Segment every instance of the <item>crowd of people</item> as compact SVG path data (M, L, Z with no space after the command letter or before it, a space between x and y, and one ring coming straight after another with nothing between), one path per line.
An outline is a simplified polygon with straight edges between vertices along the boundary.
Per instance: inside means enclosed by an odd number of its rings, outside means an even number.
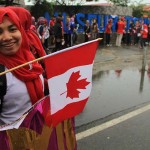
M48 22L46 18L42 17L40 17L36 20L38 21L36 23L34 18L33 24L36 30L35 31L38 35L42 43L43 47L45 50L46 54L48 54L49 50L49 46L55 45L51 52L55 52L65 48L70 47L76 44L77 43L78 35L78 26L76 23L74 14L69 15L66 20L66 24L64 26L63 17L60 13L56 18L56 16L52 16L49 22ZM99 29L98 27L97 20L95 19L93 19L91 23L87 20L83 29L84 33L84 42L98 38ZM63 27L66 26L66 28Z
M52 50L52 52L55 52L61 50L61 49L73 46L76 43L77 39L77 27L75 23L75 15L73 14L69 16L68 17L66 21L66 27L68 28L64 29L63 18L63 17L60 13L56 18L56 16L52 16L49 22L48 22L46 18L42 17L39 17L36 23L35 21L34 23L36 30L37 33L42 43L43 47L45 50L46 54L48 54L49 49L49 45L52 46L54 45L54 47Z
M55 47L52 52L54 52L62 49L68 47L75 45L77 43L78 33L78 27L75 21L75 15L71 15L67 18L66 23L66 27L68 27L64 29L63 19L62 15L58 15L57 17L53 16L50 21L49 24L45 18L47 27L46 27L45 31L49 30L49 34L46 35L48 36L50 40L49 39L51 45L55 44ZM135 21L131 20L128 27L127 22L127 20L123 17L119 17L117 23L115 23L115 27L116 39L115 45L119 47L122 45L120 44L129 45L138 45L141 49L145 46L146 42L150 43L150 25L145 24L144 21ZM97 19L93 18L90 22L89 20L85 20L85 24L83 28L84 40L82 41L86 42L90 40L93 40L100 37L100 31L98 26ZM109 19L105 29L104 32L104 38L106 47L111 46L112 40L112 34L115 32L111 29L114 25L113 19ZM39 26L41 26L42 21L38 21L37 24L37 31L41 38L41 31L40 35L39 33ZM46 44L44 44L44 49L48 49L48 45L45 39Z
M124 17L120 17L117 23L116 24L116 34L117 32L116 41L116 46L120 47L121 45L121 44L133 46L131 45L138 45L140 49L143 49L144 45L145 46L147 45L145 44L150 42L150 25L145 24L144 21L137 21L135 22L131 20L129 24L129 28L127 25L127 22ZM108 22L105 33L106 33L106 46L110 46L111 37L112 31L113 20L111 18Z

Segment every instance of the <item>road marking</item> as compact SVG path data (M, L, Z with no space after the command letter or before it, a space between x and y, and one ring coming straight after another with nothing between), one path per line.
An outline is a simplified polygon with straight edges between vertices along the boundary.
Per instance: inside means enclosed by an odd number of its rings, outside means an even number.
M80 140L87 137L99 132L104 130L108 128L116 125L131 118L136 116L146 111L150 110L150 104L148 105L143 107L139 109L133 111L129 113L114 119L102 124L89 129L84 131L77 134L76 135L76 139L79 140Z

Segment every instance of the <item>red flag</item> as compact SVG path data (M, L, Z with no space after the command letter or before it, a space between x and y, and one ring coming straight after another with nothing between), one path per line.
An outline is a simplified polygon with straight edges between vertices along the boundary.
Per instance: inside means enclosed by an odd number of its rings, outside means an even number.
M45 59L46 70L47 74L49 88L50 94L50 103L51 109L50 107L52 125L55 126L60 122L64 120L75 116L82 112L87 101L90 95L92 84L92 71L93 63L96 52L99 42L98 40L94 40L86 43L71 47L53 54L49 56Z

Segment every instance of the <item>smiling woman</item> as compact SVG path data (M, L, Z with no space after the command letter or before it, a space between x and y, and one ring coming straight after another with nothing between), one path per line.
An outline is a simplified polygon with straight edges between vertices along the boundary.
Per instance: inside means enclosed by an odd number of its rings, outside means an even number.
M16 26L16 25L13 24L9 18L10 17L5 16L2 23L0 25L0 52L5 55L12 55L16 53L19 49L22 41L22 38L21 33Z
M7 89L5 94L1 97L3 90L0 84L0 142L1 148L6 150L11 149L35 149L70 150L76 150L76 144L74 122L74 117L61 122L60 124L55 127L51 127L51 123L48 127L44 118L51 116L50 111L46 112L45 109L46 108L50 109L49 103L47 104L40 105L39 109L36 109L34 104L40 100L44 97L44 93L43 70L42 66L37 62L35 62L30 65L20 68L6 74L5 73L6 85ZM0 9L0 67L2 66L5 70L10 69L15 67L26 63L35 59L31 51L33 47L39 53L39 57L45 55L39 39L37 39L36 35L31 32L30 27L31 17L30 13L26 10L22 8L13 7L6 7ZM23 117L25 112L27 112L32 106L33 104L35 109L23 120L18 129L12 129L16 123L15 121L21 117ZM2 80L2 76L0 76L0 83ZM11 125L11 130L9 130L10 128Z
M23 67L12 72L6 73L7 89L6 94L3 98L3 102L1 106L0 121L0 125L7 124L12 122L19 118L22 115L36 102L41 98L44 97L43 86L43 76L42 78L43 69L40 64L36 62L32 64L32 69L30 69L30 66ZM0 11L0 62L4 67L5 65L5 70L13 68L17 66L33 60L35 59L32 53L31 53L29 44L28 39L24 30L16 13L11 10L8 8L1 8Z

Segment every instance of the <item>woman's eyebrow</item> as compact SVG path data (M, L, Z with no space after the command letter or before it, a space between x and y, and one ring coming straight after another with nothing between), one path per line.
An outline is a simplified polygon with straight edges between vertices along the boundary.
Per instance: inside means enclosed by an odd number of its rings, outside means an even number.
M11 24L10 26L9 24L9 28L13 27L17 27L16 26L15 24Z

